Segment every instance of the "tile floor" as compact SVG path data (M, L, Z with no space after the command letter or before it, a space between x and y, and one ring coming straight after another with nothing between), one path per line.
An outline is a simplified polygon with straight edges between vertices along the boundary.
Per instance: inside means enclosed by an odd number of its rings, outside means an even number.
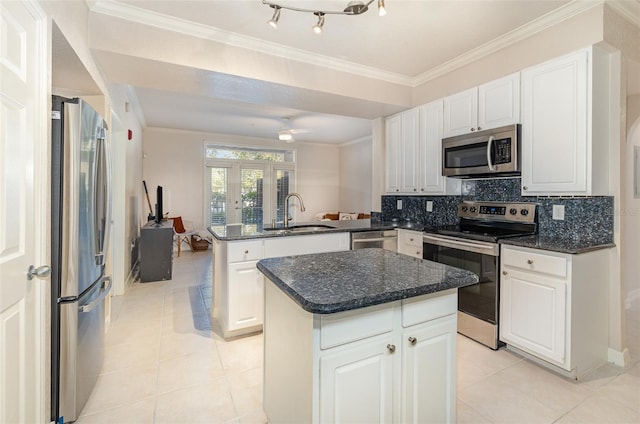
M173 280L164 282L135 283L124 296L114 297L103 370L96 387L77 423L263 423L267 420L262 411L262 335L256 335L225 342L213 330L207 313L211 300L211 251L191 253L187 252L174 259ZM462 336L458 336L458 423L640 423L640 302L628 311L627 332L633 362L626 370L607 364L578 384L546 370L506 350L494 352Z

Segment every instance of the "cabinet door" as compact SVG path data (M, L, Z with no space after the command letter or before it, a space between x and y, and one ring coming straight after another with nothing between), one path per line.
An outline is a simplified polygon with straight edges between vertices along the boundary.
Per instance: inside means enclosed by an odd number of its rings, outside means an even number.
M394 359L399 352L393 353L386 346L394 344L392 336L385 336L367 339L363 341L353 343L348 347L326 355L320 358L320 423L392 423L393 381L393 371Z
M414 231L399 229L398 232L398 253L404 254L410 256L416 257L422 259L422 247L423 243L422 238L422 233Z
M549 278L533 273L519 272L504 266L501 281L500 314L500 339L505 342L544 359L552 361L562 366L565 362L567 313L566 301L567 284L565 280Z
M230 263L228 269L228 331L241 329L263 324L263 305L264 301L263 286L263 277L256 267L257 261L250 261L246 262Z
M478 113L478 91L477 87L455 94L444 99L444 138L458 135L465 134L475 131L477 127Z
M522 71L522 146L523 150L522 187L522 195L555 194L586 194L587 185L588 105L588 50L581 51Z
M401 423L452 423L456 421L456 339L457 323L455 314L427 323L407 328L403 333L402 347L403 351L402 393Z
M484 130L519 123L520 121L520 74L516 73L506 77L484 84L478 87L478 130Z
M442 174L442 149L441 151L443 132L443 101L441 100L419 107L419 120L420 124L419 139L419 158L420 180L420 192L426 194L445 194L446 189L445 184L445 178Z
M414 193L418 191L419 179L419 172L418 168L419 162L418 146L420 133L419 120L419 110L417 109L411 109L401 113L401 140L399 153L401 166L400 171L401 184L400 191L407 193Z
M401 133L401 115L394 115L394 116L387 118L385 124L385 141L386 163L385 191L389 193L394 193L399 192L401 183L400 178L400 159L399 152L402 134Z

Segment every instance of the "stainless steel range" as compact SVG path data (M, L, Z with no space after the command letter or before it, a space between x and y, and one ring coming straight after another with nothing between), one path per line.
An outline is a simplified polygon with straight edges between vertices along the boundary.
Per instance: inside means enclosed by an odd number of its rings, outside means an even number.
M440 227L425 233L423 237L423 258L472 271L479 276L479 283L458 290L458 332L496 350L501 345L498 338L499 312L499 247L498 240L508 237L514 237L535 234L537 230L536 203L476 202L463 202L458 205L459 225Z

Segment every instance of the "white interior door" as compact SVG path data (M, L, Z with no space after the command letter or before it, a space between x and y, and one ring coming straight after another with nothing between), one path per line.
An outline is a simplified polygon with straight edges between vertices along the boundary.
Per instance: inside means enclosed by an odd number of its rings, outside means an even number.
M49 213L48 126L47 52L48 22L44 14L34 1L0 1L0 271L0 423L31 423L48 421L44 404L49 385L46 370L48 351L46 343L47 301L48 285L41 276L28 280L27 271L30 265L39 266L48 263L48 217Z

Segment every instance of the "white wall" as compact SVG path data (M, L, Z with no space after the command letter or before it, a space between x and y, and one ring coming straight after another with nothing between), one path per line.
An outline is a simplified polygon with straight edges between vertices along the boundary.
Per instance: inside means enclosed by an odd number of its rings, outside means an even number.
M339 166L340 183L339 192L339 211L346 212L360 212L369 213L371 210L372 168L372 137L366 137L340 146Z
M306 212L298 212L297 221L311 221L316 213L323 211L337 210L339 205L339 146L303 143L296 143L284 145L277 141L237 136L155 128L145 128L143 135L142 177L147 183L149 189L152 207L155 203L155 190L157 185L163 186L163 209L172 216L179 215L196 229L205 229L204 202L204 183L205 169L203 155L205 140L210 143L274 148L279 147L293 148L297 150L296 191L301 194L307 208ZM148 211L147 200L142 197L139 216L146 221ZM298 204L294 199L293 204Z

